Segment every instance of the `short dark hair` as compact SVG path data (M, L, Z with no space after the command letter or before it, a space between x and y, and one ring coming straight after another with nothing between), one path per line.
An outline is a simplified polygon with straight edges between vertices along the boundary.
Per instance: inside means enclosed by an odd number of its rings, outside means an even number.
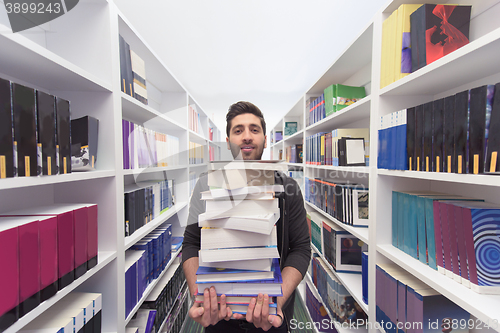
M253 114L260 119L262 128L265 136L266 130L266 124L262 113L260 109L252 103L244 101L239 101L239 102L232 104L229 108L228 112L226 116L226 131L227 137L229 137L231 126L232 119L239 115L249 113Z

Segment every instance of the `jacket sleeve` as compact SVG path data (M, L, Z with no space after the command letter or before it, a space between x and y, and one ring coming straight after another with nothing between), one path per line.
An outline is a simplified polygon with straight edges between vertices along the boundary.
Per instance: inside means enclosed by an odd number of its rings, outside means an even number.
M182 264L188 259L192 257L198 257L198 251L200 250L201 242L201 229L198 225L198 215L206 211L205 202L201 200L201 192L209 185L204 186L207 179L205 175L202 174L196 184L191 197L187 225L185 229L184 234L182 253Z
M301 191L295 180L289 178L286 186L285 191L289 194L293 187L290 203L286 203L285 215L286 213L289 226L289 253L286 259L284 267L291 266L297 269L302 275L304 277L310 263L311 253L309 229L308 229L306 217L306 212Z

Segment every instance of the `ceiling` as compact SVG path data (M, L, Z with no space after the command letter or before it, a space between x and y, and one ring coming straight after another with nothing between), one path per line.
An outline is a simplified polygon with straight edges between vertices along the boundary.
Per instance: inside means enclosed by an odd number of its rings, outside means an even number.
M251 1L237 0L140 0L114 0L120 10L184 86L208 115L212 116L217 126L224 132L225 116L229 105L240 100L251 101L263 111L269 129L277 123L284 115L328 68L338 56L368 24L373 16L388 0L255 0Z

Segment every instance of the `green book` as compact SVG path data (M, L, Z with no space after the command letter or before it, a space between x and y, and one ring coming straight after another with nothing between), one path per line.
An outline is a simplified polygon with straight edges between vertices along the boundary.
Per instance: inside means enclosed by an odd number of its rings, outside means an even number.
M297 132L298 126L297 122L285 122L285 126L284 133L285 136L289 136L292 135Z
M325 117L327 117L332 114L337 110L335 109L336 103L336 84L332 84L324 90L325 106Z
M365 87L356 87L337 84L336 87L336 99L335 112L340 111L340 110L353 104L366 96Z

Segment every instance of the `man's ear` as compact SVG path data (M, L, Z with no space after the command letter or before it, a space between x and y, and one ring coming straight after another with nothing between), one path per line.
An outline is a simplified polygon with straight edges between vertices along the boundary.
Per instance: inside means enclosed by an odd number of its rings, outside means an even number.
M264 146L264 148L267 148L267 135L265 135Z
M226 137L227 147L228 150L231 150L230 143L229 144L229 139L230 138Z

